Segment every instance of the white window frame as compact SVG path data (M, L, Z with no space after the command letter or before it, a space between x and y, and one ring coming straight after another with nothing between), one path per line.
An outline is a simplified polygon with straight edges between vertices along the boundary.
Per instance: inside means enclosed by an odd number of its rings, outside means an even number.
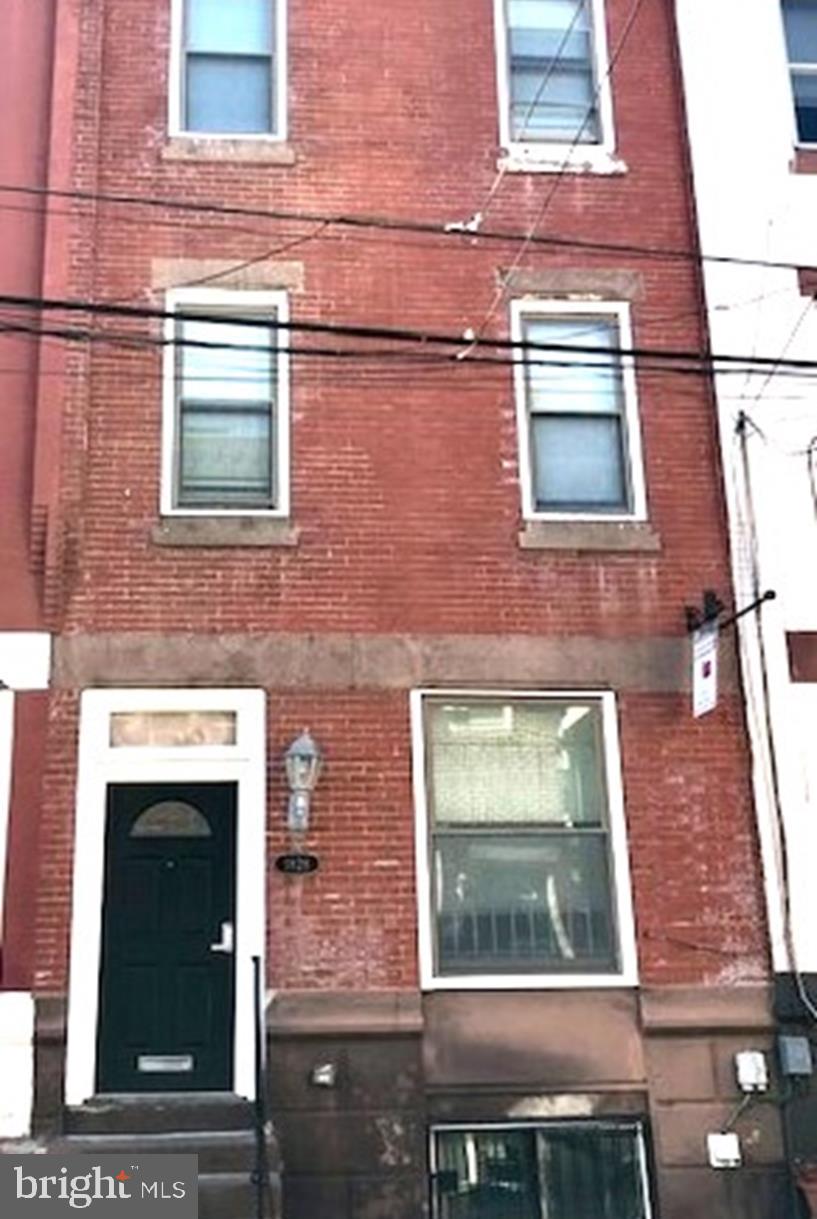
M788 39L785 14L785 0L780 0L780 13L789 80L792 111L792 119L795 147L810 149L817 148L817 141L808 141L801 139L799 132L794 90L793 73L817 77L817 61L793 61L789 58Z
M220 140L266 142L281 142L287 140L287 0L269 0L274 4L272 61L274 80L274 104L275 128L268 132L207 132L187 130L184 125L184 12L185 0L171 0L171 29L168 98L168 132L170 137L181 137L198 140Z
M490 690L466 688L418 688L410 692L413 785L415 809L415 842L417 879L419 961L422 990L513 990L611 988L635 987L638 982L637 957L615 693L608 690L530 690L518 689ZM608 839L611 857L611 900L618 937L619 970L615 972L574 974L547 973L439 975L435 971L434 930L432 908L432 869L424 707L426 699L449 698L566 702L573 700L597 702L601 708L608 821Z
M232 317L267 312L275 314L276 320L286 324L289 320L288 296L285 291L276 291L181 288L168 291L165 300L166 319L163 363L162 462L160 508L162 516L288 518L290 513L290 376L289 331L278 329L277 334L276 384L275 389L276 414L274 434L274 485L278 490L276 506L270 508L242 506L181 506L176 503L176 454L178 421L176 343L176 314L190 309L224 314L226 322Z
M591 1130L628 1128L633 1130L637 1143L640 1175L645 1206L645 1219L652 1219L653 1207L646 1139L646 1123L642 1118L634 1117L616 1121L602 1118L592 1119L564 1119L542 1120L532 1119L513 1121L488 1121L432 1123L429 1128L429 1167L432 1180L438 1173L436 1134L448 1132L487 1132L519 1129L564 1128L584 1127ZM432 1219L438 1219L437 1192L431 1188Z
M510 66L506 0L494 0L494 15L500 144L506 169L556 171L582 170L593 172L621 172L625 167L615 159L616 145L609 63L605 0L586 0L591 14L594 61L594 76L601 134L599 142L576 144L538 140L515 140L511 133L510 110Z
M632 495L632 508L629 512L579 511L549 511L536 508L533 485L533 470L524 352L521 347L514 347L514 381L519 452L519 475L523 519L530 521L573 521L642 522L647 520L647 501L634 359L628 355L620 357L623 396L622 415L624 430L624 454ZM630 306L626 302L519 299L511 302L511 336L516 345L524 342L523 328L526 320L570 317L609 318L617 322L621 348L628 350L633 346Z
M266 774L265 693L259 689L161 689L88 689L81 695L79 751L74 844L65 1092L67 1105L80 1105L95 1094L98 1006L104 890L106 798L110 784L133 782L233 782L237 787L235 992L232 1091L252 1100L255 1090L253 954L265 960L265 878ZM110 745L110 717L114 712L201 711L235 711L237 718L236 746L118 747Z

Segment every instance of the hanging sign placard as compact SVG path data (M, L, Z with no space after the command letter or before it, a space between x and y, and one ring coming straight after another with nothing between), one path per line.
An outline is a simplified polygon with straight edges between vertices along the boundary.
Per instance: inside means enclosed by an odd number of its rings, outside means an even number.
M717 623L711 622L702 625L692 633L692 685L693 717L698 718L713 710L717 706L718 658L719 627Z

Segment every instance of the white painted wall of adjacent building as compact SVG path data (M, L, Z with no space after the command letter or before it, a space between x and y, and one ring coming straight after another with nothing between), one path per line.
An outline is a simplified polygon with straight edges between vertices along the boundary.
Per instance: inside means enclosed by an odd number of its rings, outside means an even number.
M754 595L752 536L756 533L759 588L775 588L778 598L762 611L774 748L779 770L791 903L791 937L787 936L781 852L763 710L763 687L757 626L750 615L740 630L748 715L753 740L755 781L775 967L783 971L792 967L787 939L793 939L796 967L817 972L817 684L791 683L785 639L786 631L817 631L817 492L812 488L805 451L817 436L817 374L792 376L772 367L767 372L718 374L716 389L731 533L737 602L747 604ZM817 175L794 172L796 133L780 0L676 0L698 221L703 255L817 267ZM712 349L716 354L817 361L817 304L801 296L796 269L705 261L704 276ZM748 416L746 448L756 527L752 530L741 442L734 429L741 410Z
M0 1078L3 1082L0 1091L0 1138L16 1138L26 1136L30 1130L34 1082L33 1059L34 1005L32 995L22 992L0 991Z
M47 688L49 682L51 647L51 636L42 632L0 631L0 789L0 943L3 935L3 907L7 861L8 824L14 763L40 766L40 758L24 761L15 753L14 714L15 693ZM24 1137L30 1131L33 1094L34 1062L33 1038L34 1028L34 1002L29 992L0 991L0 1138Z

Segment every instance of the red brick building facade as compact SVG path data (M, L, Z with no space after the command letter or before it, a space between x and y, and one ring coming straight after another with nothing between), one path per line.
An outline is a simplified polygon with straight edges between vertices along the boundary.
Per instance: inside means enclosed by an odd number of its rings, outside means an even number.
M709 385L665 357L705 347L678 82L670 7L659 2L443 4L250 3L226 23L202 0L58 0L53 153L57 240L48 246L38 326L64 334L43 339L37 423L60 440L42 583L55 643L36 893L32 984L39 1010L37 1129L78 1128L103 1094L146 1091L253 1093L251 956L264 957L270 1102L282 1158L284 1217L470 1216L508 1189L529 1209L542 1200L520 1164L609 1158L619 1194L637 1216L771 1216L782 1184L777 1117L769 1107L750 1112L744 1169L728 1178L707 1166L706 1142L737 1102L731 1055L769 1042L767 946L742 715L732 645L724 641L719 708L693 721L684 608L711 587L729 600L726 538ZM215 1058L127 1031L117 995L152 994L146 1022L161 1015L160 986L125 946L143 893L131 876L149 866L190 869L189 914L223 883L225 906L206 933L233 973L194 983L178 1002L228 1014L195 1037L221 1039ZM283 752L306 726L324 757L304 840L287 831ZM287 876L274 863L296 843L320 861L315 874ZM216 854L159 855L198 833L192 808L209 823L197 837L222 843ZM162 805L164 830L136 829L138 819ZM155 834L160 847L137 858L133 841Z

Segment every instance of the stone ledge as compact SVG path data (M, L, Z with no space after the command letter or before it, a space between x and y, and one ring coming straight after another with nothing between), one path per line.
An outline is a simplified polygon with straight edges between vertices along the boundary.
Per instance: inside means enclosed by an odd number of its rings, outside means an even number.
M151 529L151 541L157 546L226 548L247 547L294 547L298 545L299 531L286 520L277 519L273 520L255 517L213 518L165 518Z
M283 632L269 629L257 634L117 631L64 635L55 640L52 685L61 688L81 688L91 685L161 685L273 685L277 688L363 689L407 689L413 686L537 689L605 689L676 694L690 690L689 644L687 636L608 639L587 636L374 634ZM725 650L721 676L725 696L737 690L735 658L731 650Z
M663 1034L723 1031L771 1031L774 1026L771 986L763 983L738 986L644 987L640 992L640 1004L642 1025L647 1034Z
M418 1034L424 1028L420 993L411 991L374 991L366 993L347 991L312 992L306 991L286 991L274 995L267 1009L267 1026L271 1036L325 1036L367 1034L395 1035Z
M168 139L161 149L161 159L165 161L254 163L287 167L295 165L298 159L294 149L289 143L272 139L215 138L188 136L175 136Z
M235 259L179 257L175 258L156 258L151 260L151 286L158 292L167 292L181 283L208 281L208 285L242 291L286 290L297 293L304 292L304 265L302 261L272 259L246 266L236 265Z
M578 521L543 521L527 521L518 535L519 548L533 550L631 552L659 553L662 548L661 537L649 524L636 522Z
M817 147L811 146L801 146L796 148L794 154L791 164L791 168L794 173L809 174L817 173Z
M591 303L595 301L641 301L645 298L644 278L641 272L605 268L593 269L563 268L550 269L500 268L497 273L497 284L513 296L532 295L549 299L577 299Z

